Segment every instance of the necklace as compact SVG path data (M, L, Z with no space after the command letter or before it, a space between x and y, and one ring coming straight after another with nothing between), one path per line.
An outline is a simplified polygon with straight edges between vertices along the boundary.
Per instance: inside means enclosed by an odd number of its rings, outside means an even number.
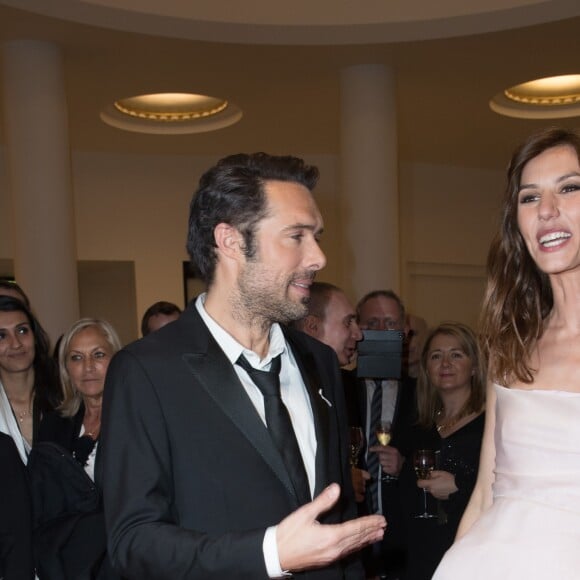
M452 417L446 422L439 422L439 420L442 416L442 409L436 412L435 418L436 428L438 433L440 433L444 430L449 429L455 426L462 418L461 414L456 415Z
M27 409L26 407L24 410L20 410L16 409L16 408L12 402L10 402L11 407L15 416L19 423L23 423L26 418L32 414L32 409L30 404Z
M30 415L31 413L29 409L21 412L17 412L18 419L20 423L22 423L26 417Z
M90 423L83 423L84 430L84 434L92 438L92 439L96 439L99 434L100 428L100 416L96 421L94 420L90 421Z

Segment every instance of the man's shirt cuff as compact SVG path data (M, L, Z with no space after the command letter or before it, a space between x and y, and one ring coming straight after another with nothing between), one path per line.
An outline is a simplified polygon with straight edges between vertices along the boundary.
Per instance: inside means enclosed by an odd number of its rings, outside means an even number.
M267 529L263 541L263 550L266 568L268 576L272 579L281 578L286 578L292 576L288 571L282 571L280 564L276 536L277 526L272 526Z

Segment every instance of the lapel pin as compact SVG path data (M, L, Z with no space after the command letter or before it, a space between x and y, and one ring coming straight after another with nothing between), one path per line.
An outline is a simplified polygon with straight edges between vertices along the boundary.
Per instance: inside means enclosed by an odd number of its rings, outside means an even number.
M321 387L318 392L319 395L325 402L329 407L332 407L332 403L323 395L323 391Z

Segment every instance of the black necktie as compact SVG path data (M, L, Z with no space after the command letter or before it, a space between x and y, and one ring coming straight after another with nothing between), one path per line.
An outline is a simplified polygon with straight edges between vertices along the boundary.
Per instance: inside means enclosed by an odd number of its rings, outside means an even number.
M310 489L303 461L288 411L281 398L279 374L281 364L279 355L272 360L270 371L264 371L253 368L244 356L240 355L237 364L243 368L263 394L267 428L276 446L280 453L288 471L298 498L301 504L311 501Z
M382 412L382 380L375 380L375 388L371 402L370 411L369 438L369 447L377 446L379 444L376 434L376 429L381 420ZM367 469L371 476L369 487L372 511L376 513L379 507L378 497L379 491L379 483L381 479L381 473L379 469L379 460L377 452L368 452L367 457Z

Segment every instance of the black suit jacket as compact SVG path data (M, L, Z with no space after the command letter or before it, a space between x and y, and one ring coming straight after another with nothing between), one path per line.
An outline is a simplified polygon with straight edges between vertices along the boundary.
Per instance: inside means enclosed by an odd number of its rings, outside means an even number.
M2 475L0 479L0 577L9 580L32 580L34 576L34 570L32 552L32 526L31 503L26 473L16 447L11 437L4 433L0 433L0 464L2 468Z
M123 575L134 579L267 579L262 547L265 530L299 507L286 468L265 427L226 356L214 340L192 302L180 319L122 350L111 362L106 382L97 475L102 481L110 556ZM339 522L356 516L346 455L346 417L336 358L331 350L301 333L287 332L286 336L302 372L310 397L317 439L315 495L331 482L340 483L344 493L338 505L322 517L324 523ZM362 578L362 569L355 558L317 571L301 573L305 578Z

